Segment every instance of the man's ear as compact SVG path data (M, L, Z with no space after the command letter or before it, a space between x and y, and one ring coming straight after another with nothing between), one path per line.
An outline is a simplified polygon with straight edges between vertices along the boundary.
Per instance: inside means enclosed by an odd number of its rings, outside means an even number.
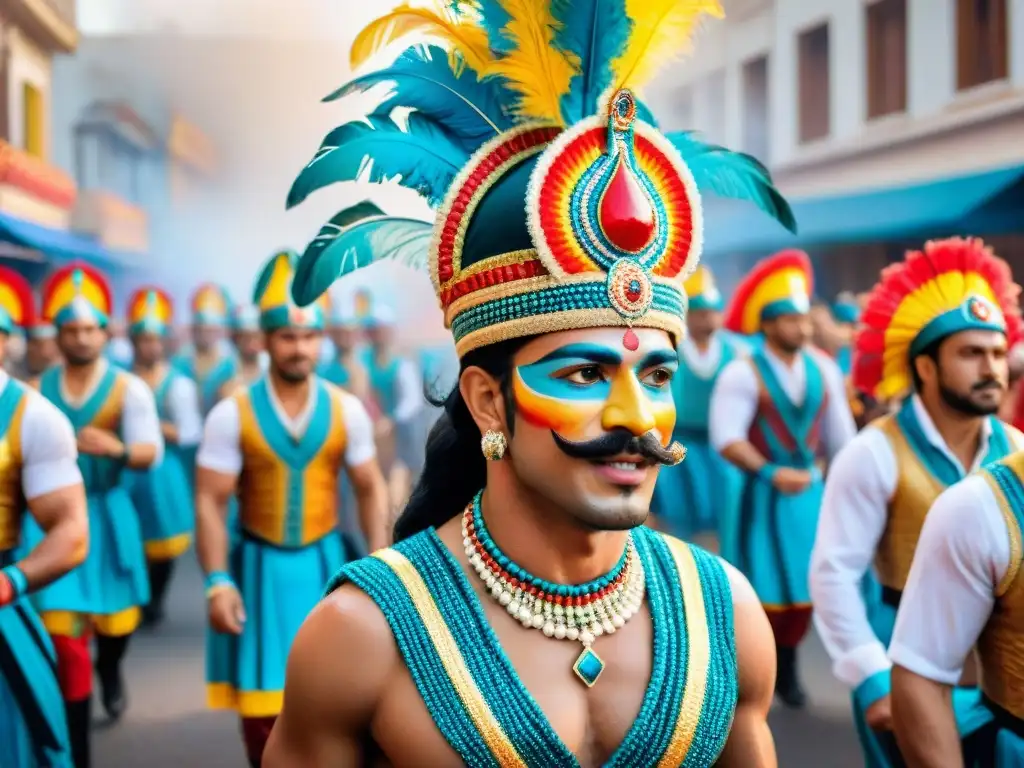
M937 374L937 363L930 355L924 354L920 354L911 361L918 378L923 383L929 383L933 381Z
M470 366L463 371L459 380L460 392L470 414L482 434L490 430L508 433L507 416L501 384L495 377L478 367Z

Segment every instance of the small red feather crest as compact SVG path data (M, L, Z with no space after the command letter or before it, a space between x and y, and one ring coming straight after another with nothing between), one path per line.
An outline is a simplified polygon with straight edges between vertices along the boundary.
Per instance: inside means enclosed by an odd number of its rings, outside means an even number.
M24 328L30 327L36 323L36 309L31 285L25 277L16 271L7 267L0 266L0 304L10 317L12 322Z
M1021 339L1024 329L1019 301L1021 289L1013 280L1010 266L979 239L956 237L927 242L922 250L909 251L903 261L886 267L868 297L861 319L861 327L855 338L852 374L853 385L860 391L885 399L898 395L897 390L909 384L909 350L916 331L923 329L931 320L966 300L971 281L977 286L979 281L985 284L1004 317L1008 341L1011 346ZM913 312L901 312L901 325L906 325L903 333L887 335L900 309L910 297L919 297ZM944 276L959 273L971 278L944 283ZM932 284L935 290L920 290Z
M759 261L745 277L734 291L723 318L723 326L732 333L749 334L749 329L745 330L743 321L746 309L756 290L770 276L780 271L788 269L798 269L806 275L808 294L813 294L813 268L809 257L805 252L794 249L787 249Z

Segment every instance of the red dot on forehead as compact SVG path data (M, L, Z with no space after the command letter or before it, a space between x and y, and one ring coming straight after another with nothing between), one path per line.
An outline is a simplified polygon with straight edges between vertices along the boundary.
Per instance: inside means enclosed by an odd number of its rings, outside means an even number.
M636 351L639 347L640 342L636 333L630 328L624 333L622 341L624 347L629 351Z

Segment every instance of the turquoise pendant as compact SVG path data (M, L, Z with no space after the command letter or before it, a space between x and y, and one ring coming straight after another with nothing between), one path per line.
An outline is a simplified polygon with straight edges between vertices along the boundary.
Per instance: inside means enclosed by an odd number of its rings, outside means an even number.
M588 647L584 647L583 651L579 655L573 667L573 671L588 688L593 687L602 673L605 665L595 651Z

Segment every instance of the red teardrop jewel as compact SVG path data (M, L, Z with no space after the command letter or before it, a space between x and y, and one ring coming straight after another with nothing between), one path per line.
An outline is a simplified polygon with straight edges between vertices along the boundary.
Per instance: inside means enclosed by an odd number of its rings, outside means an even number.
M656 226L654 210L639 181L620 155L616 160L616 168L603 194L598 213L599 223L605 235L614 246L628 253L637 253L650 243L654 235Z
M639 339L631 327L624 334L622 342L624 347L629 351L636 351L639 347Z

